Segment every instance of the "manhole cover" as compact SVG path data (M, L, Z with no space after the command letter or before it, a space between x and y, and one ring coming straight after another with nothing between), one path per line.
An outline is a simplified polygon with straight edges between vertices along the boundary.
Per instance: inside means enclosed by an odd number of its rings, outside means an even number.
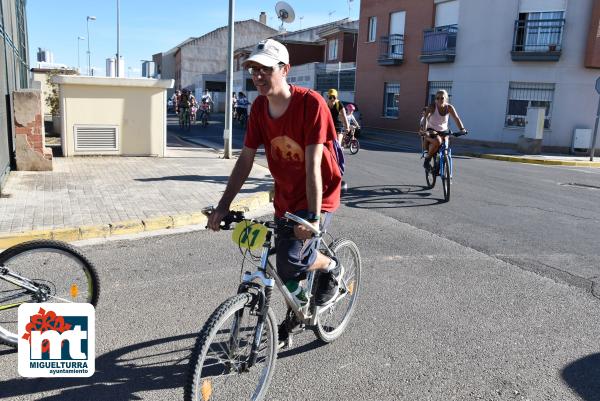
M573 183L559 183L559 185L564 186L570 186L588 189L600 190L600 186L596 186L587 184Z

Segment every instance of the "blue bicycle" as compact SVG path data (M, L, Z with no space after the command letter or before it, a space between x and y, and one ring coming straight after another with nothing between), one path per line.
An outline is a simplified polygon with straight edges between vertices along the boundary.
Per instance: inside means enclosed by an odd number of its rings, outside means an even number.
M453 167L452 156L452 151L449 145L449 136L452 135L456 137L466 135L468 131L462 131L455 133L449 132L448 134L442 133L429 129L428 131L422 134L433 136L440 135L442 139L442 143L438 151L433 158L433 167L425 170L426 181L429 189L431 189L435 187L437 176L441 177L444 196L444 201L447 202L450 200L450 191ZM422 153L422 157L426 157L427 151L424 149Z

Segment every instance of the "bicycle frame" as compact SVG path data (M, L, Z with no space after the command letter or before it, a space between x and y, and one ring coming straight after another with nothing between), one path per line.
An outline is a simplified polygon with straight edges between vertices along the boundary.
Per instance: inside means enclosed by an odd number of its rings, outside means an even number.
M442 178L444 175L444 167L443 158L446 153L448 155L450 172L450 176L452 179L453 169L453 165L451 148L449 146L449 135L445 135L438 151L439 166L440 166L439 170L439 174Z
M21 297L29 292L33 293L37 296L41 295L40 300L45 297L42 289L37 286L30 280L17 274L12 272L7 268L0 265L0 279L4 280L26 290L13 295L6 296L0 299L0 311L11 309L17 307L26 302L21 302L13 304L4 305L1 303L16 299Z

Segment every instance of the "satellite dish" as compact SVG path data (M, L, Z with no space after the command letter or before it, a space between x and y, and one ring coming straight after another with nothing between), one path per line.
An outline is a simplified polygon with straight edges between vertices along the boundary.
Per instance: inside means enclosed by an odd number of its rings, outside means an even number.
M283 1L279 1L275 6L276 15L280 19L282 23L280 29L280 30L284 30L283 25L285 23L292 23L295 19L295 14L293 8L287 3Z

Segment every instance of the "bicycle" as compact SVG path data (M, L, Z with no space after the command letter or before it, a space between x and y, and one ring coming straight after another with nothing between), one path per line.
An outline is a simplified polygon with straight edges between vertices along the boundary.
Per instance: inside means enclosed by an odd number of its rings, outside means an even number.
M188 107L181 107L179 113L179 125L180 129L185 129L189 130L190 128L190 112Z
M203 127L207 127L208 125L209 111L209 107L207 106L202 105L200 110L201 114L200 118L201 124Z
M360 286L361 260L359 250L355 243L347 239L332 240L326 245L322 238L326 233L315 228L305 220L290 213L284 214L288 220L303 225L312 231L319 242L319 247L327 256L335 256L344 268L339 292L334 302L322 307L316 306L313 295L315 272L307 273L305 286L308 301L304 306L298 305L269 260L269 256L275 254L275 249L272 245L273 232L277 225L274 221L246 220L243 212L230 211L221 224L221 229L230 229L232 223L237 223L232 238L246 258L249 253L258 263L254 272L245 271L236 295L223 302L212 314L201 330L192 351L185 389L185 400L263 400L274 372L278 346L278 329L276 317L270 304L273 287L277 287L282 294L288 309L284 323L291 337L310 328L321 341L329 343L338 338L344 331L355 308ZM251 250L262 248L260 257L252 255ZM335 313L342 311L338 319L329 320ZM204 213L209 216L213 209L207 208ZM245 384L247 388L239 388Z
M240 108L238 111L238 119L241 128L245 128L248 116L247 113L247 109L243 108Z
M100 290L99 280L95 267L79 250L64 242L52 240L34 240L15 245L0 253L0 342L16 348L18 341L18 307L24 303L60 302L89 303L95 306L98 301Z
M351 132L349 132L343 133L343 136L341 146L344 148L349 148L351 154L353 155L357 153L360 149L360 145L358 139L354 138L354 133L355 127L351 127Z
M441 177L444 197L444 201L447 202L450 200L450 191L453 174L453 170L452 151L449 145L449 136L452 135L458 137L467 134L467 131L463 131L456 133L448 132L448 134L443 134L430 129L425 132L421 132L422 137L426 135L441 135L442 139L442 143L433 158L433 167L425 168L425 177L428 188L431 189L435 187L437 175ZM425 142L423 138L422 143L422 158L426 157L427 153L423 142Z

